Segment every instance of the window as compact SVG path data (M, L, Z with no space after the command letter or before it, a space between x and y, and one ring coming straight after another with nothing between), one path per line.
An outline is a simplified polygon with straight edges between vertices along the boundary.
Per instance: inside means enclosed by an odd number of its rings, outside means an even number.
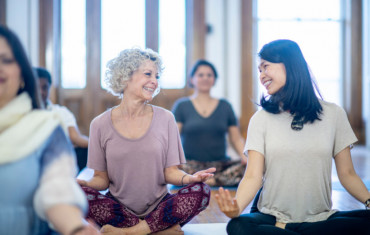
M317 0L283 0L279 1L273 0L257 0L258 28L258 51L265 44L273 40L280 39L289 39L298 43L317 83L324 100L342 105L342 92L343 57L342 50L343 46L342 33L343 24L341 4L342 0L329 0L325 1ZM265 90L260 84L259 90L259 94Z
M144 48L148 45L152 45L154 50L158 50L163 59L165 69L160 80L160 87L169 89L184 88L186 81L186 50L185 31L186 25L185 8L186 10L185 0L158 0L150 3L158 6L158 12L154 12L146 6L147 0L100 0L98 4L81 0L77 1L71 0L61 0L61 75L62 87L68 89L82 89L86 87L86 43L95 40L94 37L100 37L100 58L94 58L100 65L100 74L95 78L89 77L89 82L95 83L96 78L102 88L106 87L104 80L107 62L111 59L117 56L120 51L129 48L137 47ZM89 8L86 4L94 4L95 9L100 9L100 19L101 29L100 34L93 37L86 38L86 31L87 27L91 27L91 20L87 21L93 13L85 9ZM146 25L146 18L148 14L159 15L157 19L150 23L152 26ZM148 27L158 28L158 32L154 32L156 38L151 38L146 35L148 31Z
M186 58L185 29L185 0L159 0L159 53L162 57L165 69L160 80L160 84L162 88L184 88L186 81Z
M117 56L119 52L125 49L136 47L145 48L145 0L111 0L107 1L102 1L101 18L102 16L101 37L102 41L101 50L101 85L104 89L106 86L104 80L107 62Z
M61 43L61 67L62 87L69 89L83 89L86 85L86 21L85 12L86 4L85 0L73 1L75 0L63 0L61 4Z

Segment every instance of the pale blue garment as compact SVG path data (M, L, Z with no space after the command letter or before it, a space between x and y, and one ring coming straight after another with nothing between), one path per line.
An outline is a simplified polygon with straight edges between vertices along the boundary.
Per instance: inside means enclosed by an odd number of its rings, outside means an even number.
M18 161L0 165L0 183L1 187L0 200L0 235L33 235L48 234L51 232L46 222L38 218L33 207L33 201L34 195L39 183L40 178L46 168L56 159L67 153L71 157L75 157L72 146L66 137L61 127L57 127L51 135L39 149L28 156Z

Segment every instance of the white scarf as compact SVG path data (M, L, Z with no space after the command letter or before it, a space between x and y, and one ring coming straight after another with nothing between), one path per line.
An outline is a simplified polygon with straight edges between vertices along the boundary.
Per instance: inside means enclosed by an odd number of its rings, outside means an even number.
M32 110L32 105L31 100L28 94L25 92L16 97L0 110L0 164L10 163L21 159L28 156L35 151L49 138L51 134L60 123L60 121L53 112L51 112L44 110Z

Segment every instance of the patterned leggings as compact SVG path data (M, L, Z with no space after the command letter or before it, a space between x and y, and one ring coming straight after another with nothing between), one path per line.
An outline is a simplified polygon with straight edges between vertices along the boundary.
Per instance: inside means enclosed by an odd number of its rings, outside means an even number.
M181 189L176 194L167 194L153 211L148 214L144 219L149 226L151 232L156 232L164 230L176 224L184 225L208 206L210 198L210 187L203 183L193 183ZM117 227L132 227L140 222L140 218L135 215L122 204L117 201L109 192L105 196L98 191L89 187L82 187L82 188L87 196L89 207L87 218L94 220L98 225L102 226L108 224Z
M193 174L198 171L214 167L216 168L216 172L214 174L214 178L217 184L209 186L237 186L242 178L244 174L246 166L241 164L240 161L234 162L236 161L218 161L204 162L192 160L188 160L186 164L182 166L182 169L189 174Z

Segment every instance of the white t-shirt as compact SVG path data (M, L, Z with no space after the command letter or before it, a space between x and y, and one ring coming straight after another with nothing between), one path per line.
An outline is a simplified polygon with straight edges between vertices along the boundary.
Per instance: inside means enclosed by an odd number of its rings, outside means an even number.
M57 113L59 117L62 122L63 129L66 135L69 136L68 127L77 127L77 123L73 113L67 108L65 106L57 105L59 104L54 104L49 101L47 105L46 109L51 111Z
M261 212L275 216L278 222L286 223L299 222L313 222L325 220L336 211L332 210L331 191L332 160L334 156L358 140L352 130L345 111L337 105L320 100L323 110L321 121L317 120L313 123L306 123L300 131L291 130L292 116L287 112L276 114L269 113L264 110L260 110L254 114L249 124L245 153L249 150L255 150L264 155L265 161L264 179L263 188L258 203L258 208Z

